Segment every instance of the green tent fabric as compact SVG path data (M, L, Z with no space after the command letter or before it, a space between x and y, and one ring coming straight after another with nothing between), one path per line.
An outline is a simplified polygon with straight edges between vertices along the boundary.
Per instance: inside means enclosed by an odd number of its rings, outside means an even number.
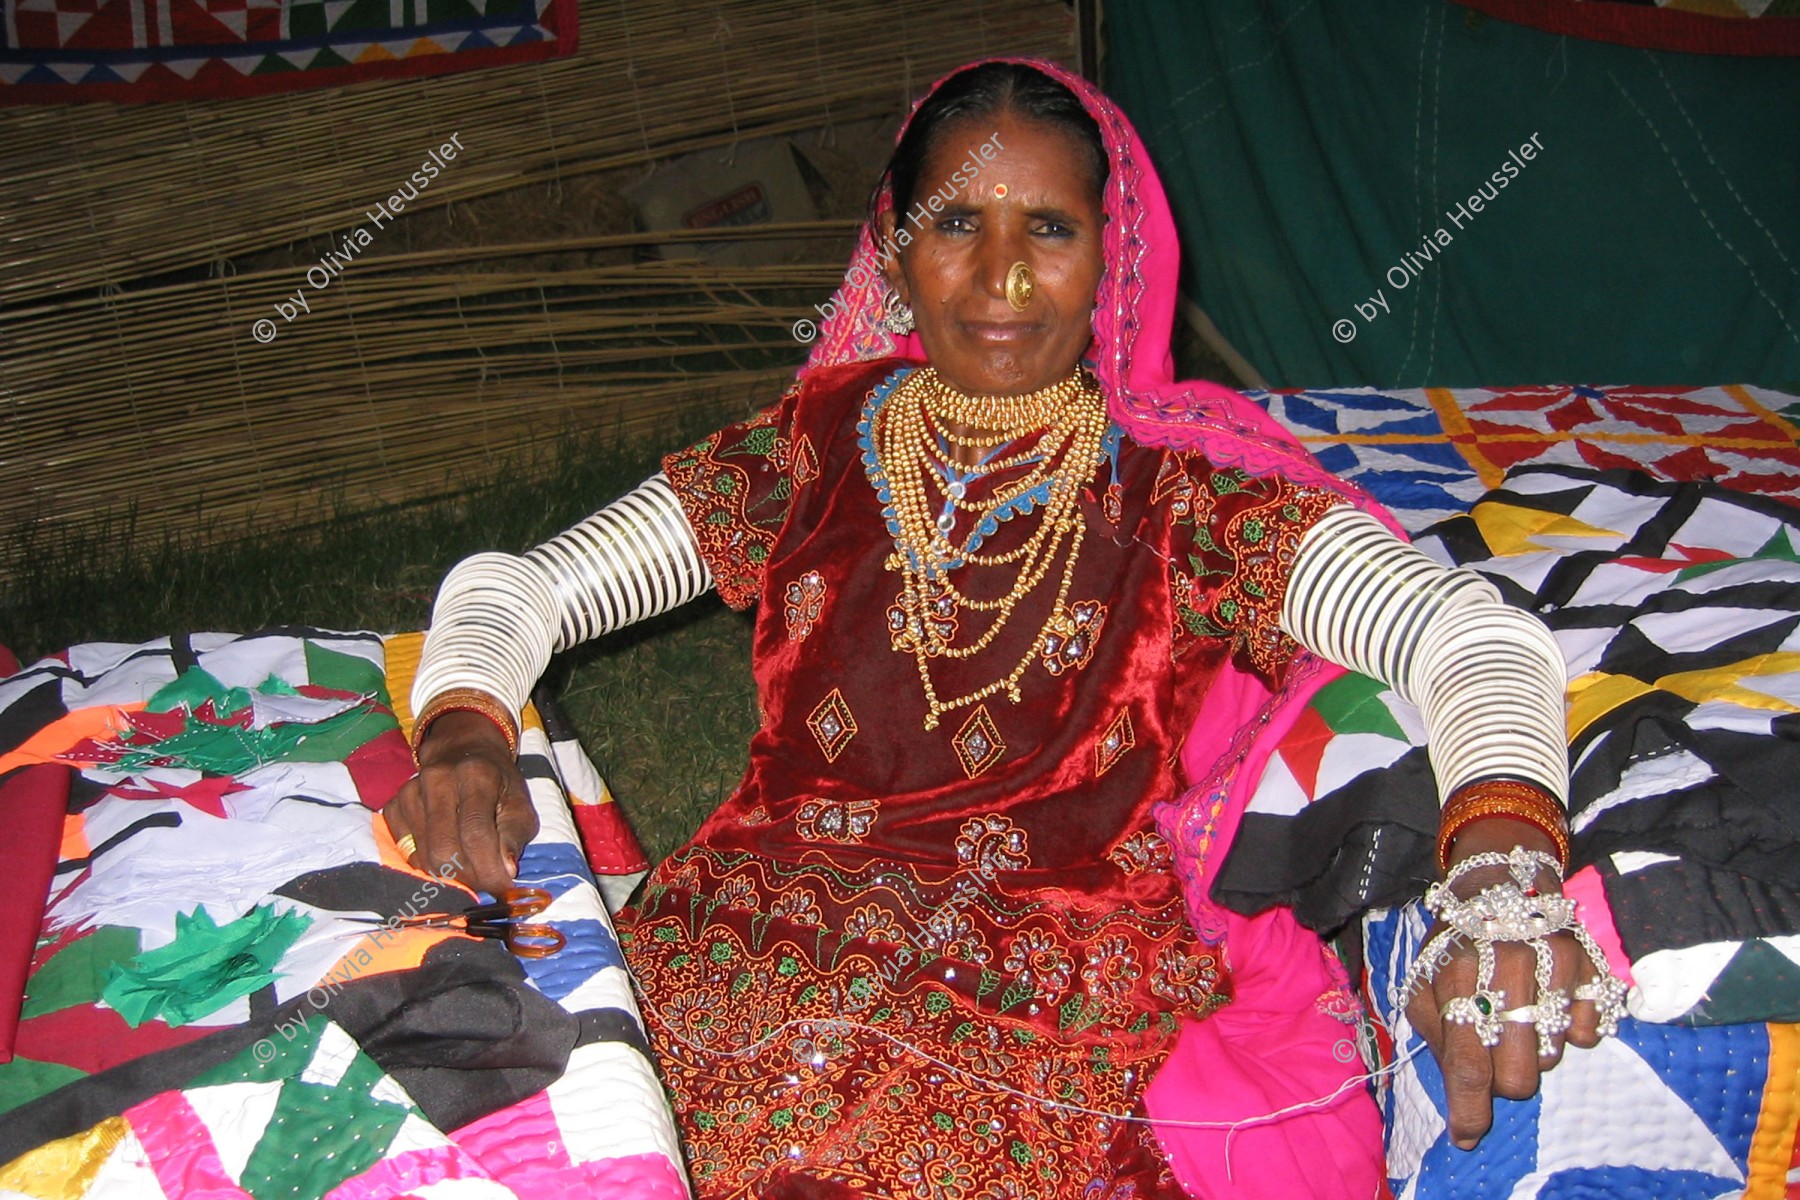
M1275 386L1499 386L1559 383L1670 385L1752 383L1800 391L1800 66L1795 59L1662 53L1562 37L1493 19L1443 0L1136 0L1107 6L1105 85L1144 135L1171 197L1183 242L1185 287L1238 350Z

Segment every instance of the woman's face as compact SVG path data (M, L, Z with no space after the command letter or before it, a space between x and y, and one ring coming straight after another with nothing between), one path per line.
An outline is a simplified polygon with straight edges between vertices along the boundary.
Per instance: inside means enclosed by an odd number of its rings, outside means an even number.
M1091 315L1103 268L1102 237L1104 217L1101 197L1079 137L1058 126L1002 113L961 119L940 127L922 165L909 213L889 213L887 232L902 229L913 237L887 269L889 281L911 309L929 362L951 386L971 395L1018 395L1048 386L1070 375L1092 338ZM1017 261L1027 263L1035 278L1035 291L1023 312L1012 309L1005 294L1008 272ZM980 170L958 190L952 176L965 169L973 150L992 141L1000 148L990 161L974 156ZM953 188L956 197L935 212L920 205Z

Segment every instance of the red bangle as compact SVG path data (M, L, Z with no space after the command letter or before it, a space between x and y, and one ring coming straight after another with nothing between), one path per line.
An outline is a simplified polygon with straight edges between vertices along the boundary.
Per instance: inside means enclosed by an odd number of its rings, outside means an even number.
M1450 850L1458 833L1471 822L1487 818L1502 817L1523 822L1537 828L1554 842L1559 863L1566 872L1570 847L1566 813L1559 801L1538 787L1511 780L1487 780L1466 785L1452 794L1442 811L1438 839L1438 864L1441 872L1448 872Z
M510 711L499 699L485 692L472 688L453 688L440 693L433 698L415 720L411 746L416 764L419 751L430 725L448 712L463 711L478 713L493 722L500 730L507 741L509 752L516 755L518 746L518 730Z

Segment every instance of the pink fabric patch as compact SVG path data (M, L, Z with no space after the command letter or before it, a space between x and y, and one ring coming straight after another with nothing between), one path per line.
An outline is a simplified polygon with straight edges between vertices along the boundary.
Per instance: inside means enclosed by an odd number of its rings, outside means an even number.
M492 1179L478 1163L457 1145L443 1145L409 1151L381 1160L362 1173L345 1181L325 1195L325 1200L397 1200L414 1195L416 1190L450 1179Z
M452 1137L501 1183L529 1200L584 1200L599 1196L628 1196L636 1200L686 1200L689 1191L678 1167L665 1156L653 1153L621 1156L576 1163L570 1156L547 1095L540 1093L455 1131Z
M1576 901L1578 919L1585 926L1604 952L1612 972L1628 984L1635 985L1630 962L1622 947L1598 871L1591 866L1578 870L1566 880L1563 889L1565 895Z
M164 1092L128 1109L124 1115L145 1151L152 1171L163 1190L170 1197L188 1196L210 1200L252 1200L226 1172L209 1129L180 1092Z
M547 1094L540 1092L472 1123L450 1134L453 1140L476 1159L492 1176L516 1190L520 1190L516 1176L522 1171L543 1169L558 1172L574 1167Z

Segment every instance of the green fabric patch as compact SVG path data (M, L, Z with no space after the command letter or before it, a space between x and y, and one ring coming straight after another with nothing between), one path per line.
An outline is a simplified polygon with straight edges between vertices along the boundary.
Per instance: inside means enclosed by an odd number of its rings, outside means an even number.
M1715 1025L1771 1021L1785 1023L1800 1020L1800 965L1759 937L1745 941L1723 970L1718 973L1706 990L1704 1000L1693 1008L1684 1020L1689 1023Z
M87 1073L66 1065L16 1057L9 1062L0 1065L0 1114L20 1107L52 1092L68 1083L87 1077Z
M282 1087L278 1104L239 1176L239 1186L258 1200L314 1200L373 1166L381 1159L412 1110L403 1105L380 1100L371 1094L383 1073L365 1054L358 1052L338 1081L330 1086L291 1076Z
M1682 583L1746 561L1770 560L1800 562L1800 553L1796 553L1790 534L1789 527L1784 525L1764 545L1748 558L1725 558L1681 569L1675 577Z
M266 904L220 928L204 908L176 917L176 938L166 946L139 955L131 964L111 967L101 995L133 1028L158 1017L170 1026L179 1026L218 1010L235 999L275 982L274 965L313 922L299 913L280 913Z
M140 931L131 927L100 926L70 943L44 963L29 979L20 1020L26 1020L78 1005L92 1004L102 998L103 988L112 969L130 962L141 950Z
M351 693L375 696L382 705L390 707L383 668L365 658L336 651L306 640L303 645L309 683L315 686Z
M1388 687L1372 677L1352 672L1343 675L1320 689L1310 703L1334 734L1361 733L1375 734L1403 742L1409 740L1381 697Z
M254 689L227 688L202 668L191 668L157 691L147 703L148 712L188 712L189 716L182 731L151 743L127 747L115 765L126 772L172 763L213 774L237 776L276 761L309 762L339 762L367 742L399 726L389 710L366 703L318 721L278 721L260 729L222 723L250 709L254 695L291 697L301 695L292 684L272 675ZM312 684L358 695L386 698L380 669L366 661L307 643L304 647ZM210 701L215 719L210 722L191 715Z

